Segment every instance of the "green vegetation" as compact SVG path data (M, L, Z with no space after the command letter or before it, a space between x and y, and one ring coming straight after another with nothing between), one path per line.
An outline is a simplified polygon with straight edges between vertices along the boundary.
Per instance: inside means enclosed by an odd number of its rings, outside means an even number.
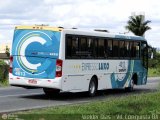
M141 116L152 117L153 113L155 115L159 115L160 118L160 101L159 103L160 97L160 91L156 91L158 92L151 93L147 93L138 95L128 96L121 97L117 99L113 98L109 98L109 99L103 101L99 101L88 103L75 105L65 106L54 107L42 109L28 111L26 112L21 112L14 115L16 115L20 118L31 119L38 119L43 118L48 120L55 119L62 119L60 120L68 119L66 120L74 119L78 120L76 119L82 120L84 116L85 117L87 116L89 117L98 116L99 119L102 119L99 117L105 116L113 119L117 119L118 115L123 117L122 120L125 117L133 115L134 116Z
M8 46L6 46L5 52L9 58L10 55L10 48L9 50Z
M149 68L148 71L148 76L151 77L159 77L160 75L160 69L158 68Z
M144 36L145 32L151 29L152 28L147 25L152 21L146 20L145 22L144 15L132 15L134 16L130 16L126 26L125 27L126 29L130 31L134 34L140 36ZM148 66L149 64L148 68L149 66L148 75L150 77L156 77L160 76L160 53L157 53L156 50L157 49L155 49L150 46L150 47L153 51L154 53L154 57L153 59L149 59L149 63Z
M149 59L149 64L148 65L149 69L148 74L149 77L156 77L160 76L160 53L154 52L154 58L153 59Z
M8 84L8 72L9 66L2 60L0 60L0 86L7 86Z
M126 29L130 31L134 34L138 36L144 36L145 32L151 29L149 26L146 25L152 21L147 20L146 22L144 18L146 16L142 15L132 15L134 16L130 16L128 22L127 21L127 26L125 26Z
M5 80L1 80L0 83L0 87L3 86L1 87L5 87L9 86L9 82L8 79L3 79Z

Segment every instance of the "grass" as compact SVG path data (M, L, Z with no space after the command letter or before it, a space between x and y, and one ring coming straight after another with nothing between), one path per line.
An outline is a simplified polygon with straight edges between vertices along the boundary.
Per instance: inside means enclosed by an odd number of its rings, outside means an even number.
M94 119L99 118L97 119L102 119L103 117L107 119L117 119L117 117L124 119L126 118L124 117L141 117L146 117L149 119L148 117L153 117L153 113L155 115L159 115L158 117L160 118L160 91L159 91L152 93L148 93L137 95L130 96L117 98L110 98L106 100L102 101L98 101L89 103L75 105L63 106L53 107L42 109L33 110L22 112L20 112L13 115L15 115L26 120L39 119L46 120L50 120L52 119L57 120L61 119L62 120L70 120L74 119L78 120L89 119Z
M0 80L0 87L5 87L9 86L9 82L8 79L6 80Z
M160 77L160 69L154 68L149 68L148 71L148 76L151 77Z

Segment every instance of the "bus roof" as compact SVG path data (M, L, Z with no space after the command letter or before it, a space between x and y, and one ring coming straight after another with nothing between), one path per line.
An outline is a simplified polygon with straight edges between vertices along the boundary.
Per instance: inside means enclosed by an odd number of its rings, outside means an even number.
M33 26L16 26L15 29L25 29L38 30L45 30L58 31L62 31L63 29L64 28L54 27L47 26L39 25L35 25Z
M63 31L67 34L83 35L86 36L84 35L88 36L86 35L92 36L94 36L97 37L95 36L104 37L114 38L121 39L136 40L146 41L146 39L144 37L131 35L119 34L115 34L106 32L94 31L89 30L91 31L84 30L72 29L64 29Z
M139 36L134 36L122 34L115 34L106 32L96 31L87 30L73 29L67 29L59 27L54 27L39 25L35 25L31 26L16 26L15 29L24 29L39 30L46 30L57 31L61 32L62 31L66 33L67 34L83 35L86 36L84 35L88 36L86 35L93 36L107 37L121 39L136 40L146 41L147 40L143 37Z

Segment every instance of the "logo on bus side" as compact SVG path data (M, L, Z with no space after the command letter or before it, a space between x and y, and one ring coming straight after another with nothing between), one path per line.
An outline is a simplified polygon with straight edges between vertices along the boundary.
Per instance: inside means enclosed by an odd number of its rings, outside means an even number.
M46 71L49 65L53 64L51 60L49 59L44 59L44 57L58 57L58 50L56 51L49 51L48 48L53 49L52 47L54 46L53 41L52 39L56 40L57 38L53 35L46 32L37 31L33 31L25 33L18 39L20 39L16 47L17 60L19 65L23 71L24 71L29 74L33 74L37 75L41 74L45 74ZM34 56L40 56L35 60ZM18 74L18 72L15 73ZM28 57L23 57L26 56Z
M89 71L102 70L108 70L109 68L109 63L82 63L82 71Z

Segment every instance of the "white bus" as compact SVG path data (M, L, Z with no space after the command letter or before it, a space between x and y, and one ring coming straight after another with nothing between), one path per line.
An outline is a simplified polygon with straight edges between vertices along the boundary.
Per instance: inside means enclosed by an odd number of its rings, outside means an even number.
M24 87L28 88L37 87L43 88L44 92L48 95L52 95L56 94L60 92L79 92L88 91L90 96L94 96L97 90L101 90L119 88L124 88L131 91L133 90L134 85L142 85L147 83L148 57L148 46L146 41L143 37L122 35L118 34L111 34L106 32L90 31L86 31L75 29L69 29L57 28L45 26L17 26L15 29L12 47L12 55L10 59L11 63L10 66L9 81L10 85Z

